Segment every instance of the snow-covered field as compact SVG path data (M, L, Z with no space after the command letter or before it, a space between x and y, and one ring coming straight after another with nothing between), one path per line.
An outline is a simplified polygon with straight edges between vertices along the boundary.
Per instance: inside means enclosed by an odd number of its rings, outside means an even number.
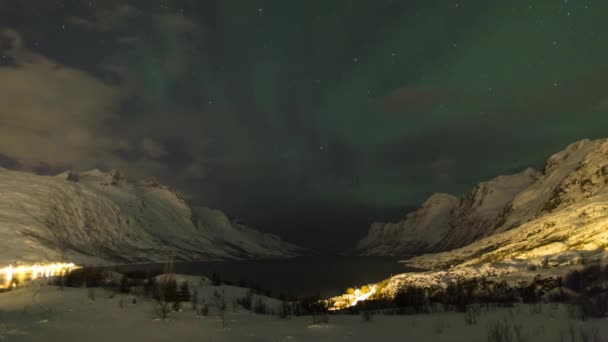
M511 339L502 341L606 341L608 336L608 320L594 320L583 322L571 318L565 305L544 304L539 313L524 303L513 308L482 308L476 324L470 325L465 324L465 313L439 312L430 314L403 316L374 315L371 322L365 322L360 316L348 315L331 315L327 326L314 326L310 316L281 319L276 316L254 314L239 306L234 310L232 303L234 299L245 295L247 289L227 286L215 287L193 279L193 288L198 288L199 300L209 302L215 291L223 292L228 303L226 329L212 307L207 317L198 317L190 304L185 303L183 311L174 313L169 320L164 321L157 318L154 301L137 296L137 303L133 304L133 295L116 294L100 289L95 289L95 300L91 300L87 288L60 288L46 285L43 281L34 282L14 291L0 294L0 341L210 341L317 341L500 341L488 339L489 332L505 323L510 332ZM277 300L264 298L270 310L276 310L281 303Z

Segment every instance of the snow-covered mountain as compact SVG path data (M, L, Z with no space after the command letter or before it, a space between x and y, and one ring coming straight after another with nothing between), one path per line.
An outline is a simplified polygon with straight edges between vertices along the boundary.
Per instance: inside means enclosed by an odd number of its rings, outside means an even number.
M510 258L539 256L579 249L605 248L608 231L608 220L604 221L608 208L608 139L595 140L580 140L549 158L542 174L531 169L509 176L501 176L479 185L468 195L460 199L446 215L446 208L431 210L425 205L398 224L373 224L368 236L359 243L362 253L370 255L412 255L444 251L448 252L415 258L413 264L425 267L448 266L457 264L498 261ZM413 219L420 215L443 218L428 225L423 221Z
M405 220L395 223L373 223L367 236L357 244L364 255L406 255L417 254L428 251L444 236L450 231L449 221L451 213L458 204L458 198L452 195L437 193L425 201L419 209L407 215Z
M459 199L453 195L445 194L434 194L417 210L407 215L406 219L397 223L374 223L365 238L359 242L358 247L364 255L384 255L401 256L414 255L426 252L442 251L468 244L490 233L493 227L502 213L504 208L517 194L535 181L539 175L531 168L515 175L501 176L478 185L466 196Z
M164 261L171 252L177 259L188 260L289 257L301 253L301 249L272 235L259 232L230 220L224 213L211 209L191 206L176 192L152 179L136 182L128 181L117 169L106 173L98 170L87 171L79 174L68 172L55 176L42 176L0 168L0 265L15 261L28 262L67 261L91 264Z

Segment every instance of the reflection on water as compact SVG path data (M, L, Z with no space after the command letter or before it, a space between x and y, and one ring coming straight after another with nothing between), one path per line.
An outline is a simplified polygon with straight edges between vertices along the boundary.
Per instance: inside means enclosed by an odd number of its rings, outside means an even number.
M332 257L299 257L290 259L200 262L187 262L175 263L174 268L176 273L205 276L210 278L215 272L224 282L228 282L238 285L252 286L270 290L273 295L292 295L296 296L313 295L320 295L324 297L336 296L343 293L347 287L355 287L384 280L392 275L403 273L409 271L396 258L376 257ZM120 271L162 272L163 266L158 264L147 264L145 265L133 265L116 267Z

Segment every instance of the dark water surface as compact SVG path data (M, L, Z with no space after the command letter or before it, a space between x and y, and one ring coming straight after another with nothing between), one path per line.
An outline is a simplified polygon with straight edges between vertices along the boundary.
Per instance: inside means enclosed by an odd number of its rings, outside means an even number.
M397 258L377 257L346 257L338 256L320 257L314 256L275 260L224 261L184 262L174 263L174 273L211 277L212 273L217 273L221 278L223 282L229 281L236 285L244 281L250 286L256 285L263 289L269 289L275 297L281 294L295 296L320 295L324 297L337 295L343 293L344 289L381 281L393 275L406 272L411 270L399 263ZM140 264L115 267L119 271L130 271L161 272L164 266L160 264Z

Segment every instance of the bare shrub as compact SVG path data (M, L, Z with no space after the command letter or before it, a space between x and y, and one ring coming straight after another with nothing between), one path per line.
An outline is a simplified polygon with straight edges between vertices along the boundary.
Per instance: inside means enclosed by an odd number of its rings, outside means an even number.
M213 306L216 308L218 316L220 319L222 324L222 328L227 328L226 312L228 307L223 292L221 294L217 291L214 291L212 302Z
M436 321L435 322L435 331L437 334L441 334L444 332L445 328L445 324L441 318L442 317L438 317Z
M364 323L365 322L370 322L373 320L374 312L370 310L366 310L361 312L361 317Z
M267 311L267 306L266 304L261 297L257 297L254 304L253 309L254 312L258 314L267 314L268 310Z
M192 310L196 312L198 308L198 291L199 290L195 289L194 290L191 297Z
M290 303L286 301L282 301L279 306L278 313L278 317L282 319L286 319L290 318L293 313L293 309Z
M207 304L203 304L199 310L198 310L197 314L201 317L207 317L209 313L209 306Z
M465 323L468 325L473 325L477 324L477 321L480 314L480 306L478 305L471 305L467 307L465 314Z
M317 302L312 305L309 308L312 315L313 325L326 325L329 323L329 319L327 307L321 303Z
M399 290L396 294L394 300L396 306L402 309L410 308L416 313L428 312L428 301L426 296L426 292L421 288L412 286L408 286Z
M247 310L251 311L253 302L253 294L251 290L247 292L246 296L241 298L237 299L237 303Z
M157 304L156 309L157 315L163 320L167 319L173 310L174 303L176 302L177 294L177 283L173 277L169 276L164 278L158 282L156 287L155 287L153 296Z
M521 324L514 324L513 327L514 334L515 336L515 340L518 342L524 342L526 341L524 336L523 329L523 325Z
M492 323L488 326L487 331L487 342L513 342L513 335L510 328L509 324L506 320L499 320Z

